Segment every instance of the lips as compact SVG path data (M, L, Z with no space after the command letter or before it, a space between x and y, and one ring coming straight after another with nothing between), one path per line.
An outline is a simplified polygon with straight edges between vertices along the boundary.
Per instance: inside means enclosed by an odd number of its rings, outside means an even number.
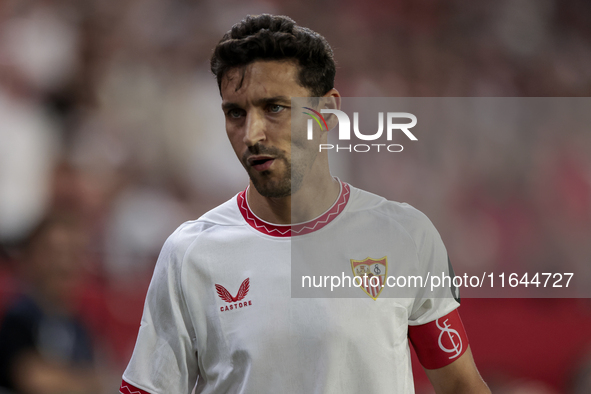
M256 155L258 156L253 156L249 157L247 161L249 165L253 168L258 171L264 171L270 168L270 167L273 163L275 160L275 158L268 156Z

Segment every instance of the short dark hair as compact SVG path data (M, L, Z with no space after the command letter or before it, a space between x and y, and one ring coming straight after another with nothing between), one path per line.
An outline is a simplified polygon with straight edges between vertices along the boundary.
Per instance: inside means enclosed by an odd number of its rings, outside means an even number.
M211 60L211 71L215 74L220 92L222 78L229 69L236 67L243 67L257 60L293 60L299 68L298 75L298 83L309 90L314 97L321 97L333 88L336 69L332 49L324 37L310 29L299 26L289 17L264 14L254 16L250 15L240 22L234 25L231 30L226 33L215 48Z

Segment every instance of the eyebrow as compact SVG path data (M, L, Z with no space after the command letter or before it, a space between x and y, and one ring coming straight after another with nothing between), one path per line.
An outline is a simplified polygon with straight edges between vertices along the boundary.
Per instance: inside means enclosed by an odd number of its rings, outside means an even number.
M273 96L275 97L263 98L255 101L254 104L257 106L264 106L270 104L280 103L291 102L291 98L284 96ZM235 108L240 108L241 106L236 103L231 102L227 102L222 104L222 109L227 110Z

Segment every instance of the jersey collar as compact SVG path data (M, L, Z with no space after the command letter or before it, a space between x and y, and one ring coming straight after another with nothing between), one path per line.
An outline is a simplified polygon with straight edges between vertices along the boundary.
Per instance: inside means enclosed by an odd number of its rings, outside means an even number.
M254 229L264 234L277 237L288 237L307 234L319 230L328 224L338 216L343 210L349 200L350 192L350 186L346 183L339 180L340 184L340 189L339 196L333 205L324 213L318 217L310 221L291 225L280 225L267 222L261 219L254 214L249 207L246 195L248 188L238 194L237 201L239 209L246 222Z

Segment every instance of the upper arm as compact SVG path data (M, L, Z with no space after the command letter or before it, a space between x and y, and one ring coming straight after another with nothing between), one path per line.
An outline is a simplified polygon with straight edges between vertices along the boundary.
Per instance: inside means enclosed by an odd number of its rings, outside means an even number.
M424 369L437 394L454 393L454 394L469 393L490 393L490 391L478 372L469 346L465 353L452 363L437 369Z
M141 323L133 354L123 376L122 393L125 385L132 386L135 392L160 393L168 392L183 393L190 393L197 379L198 367L193 323L185 302L181 286L181 269L185 253L191 242L186 236L177 232L167 240L159 256L147 294Z
M437 393L489 393L488 388L480 376L474 363L467 336L457 310L460 301L458 289L453 285L454 272L441 237L429 219L423 214L409 207L408 210L410 219L406 224L409 233L415 242L419 267L424 277L428 272L433 276L448 278L439 283L431 281L430 285L437 284L433 287L418 289L412 309L409 315L409 337L425 370Z

